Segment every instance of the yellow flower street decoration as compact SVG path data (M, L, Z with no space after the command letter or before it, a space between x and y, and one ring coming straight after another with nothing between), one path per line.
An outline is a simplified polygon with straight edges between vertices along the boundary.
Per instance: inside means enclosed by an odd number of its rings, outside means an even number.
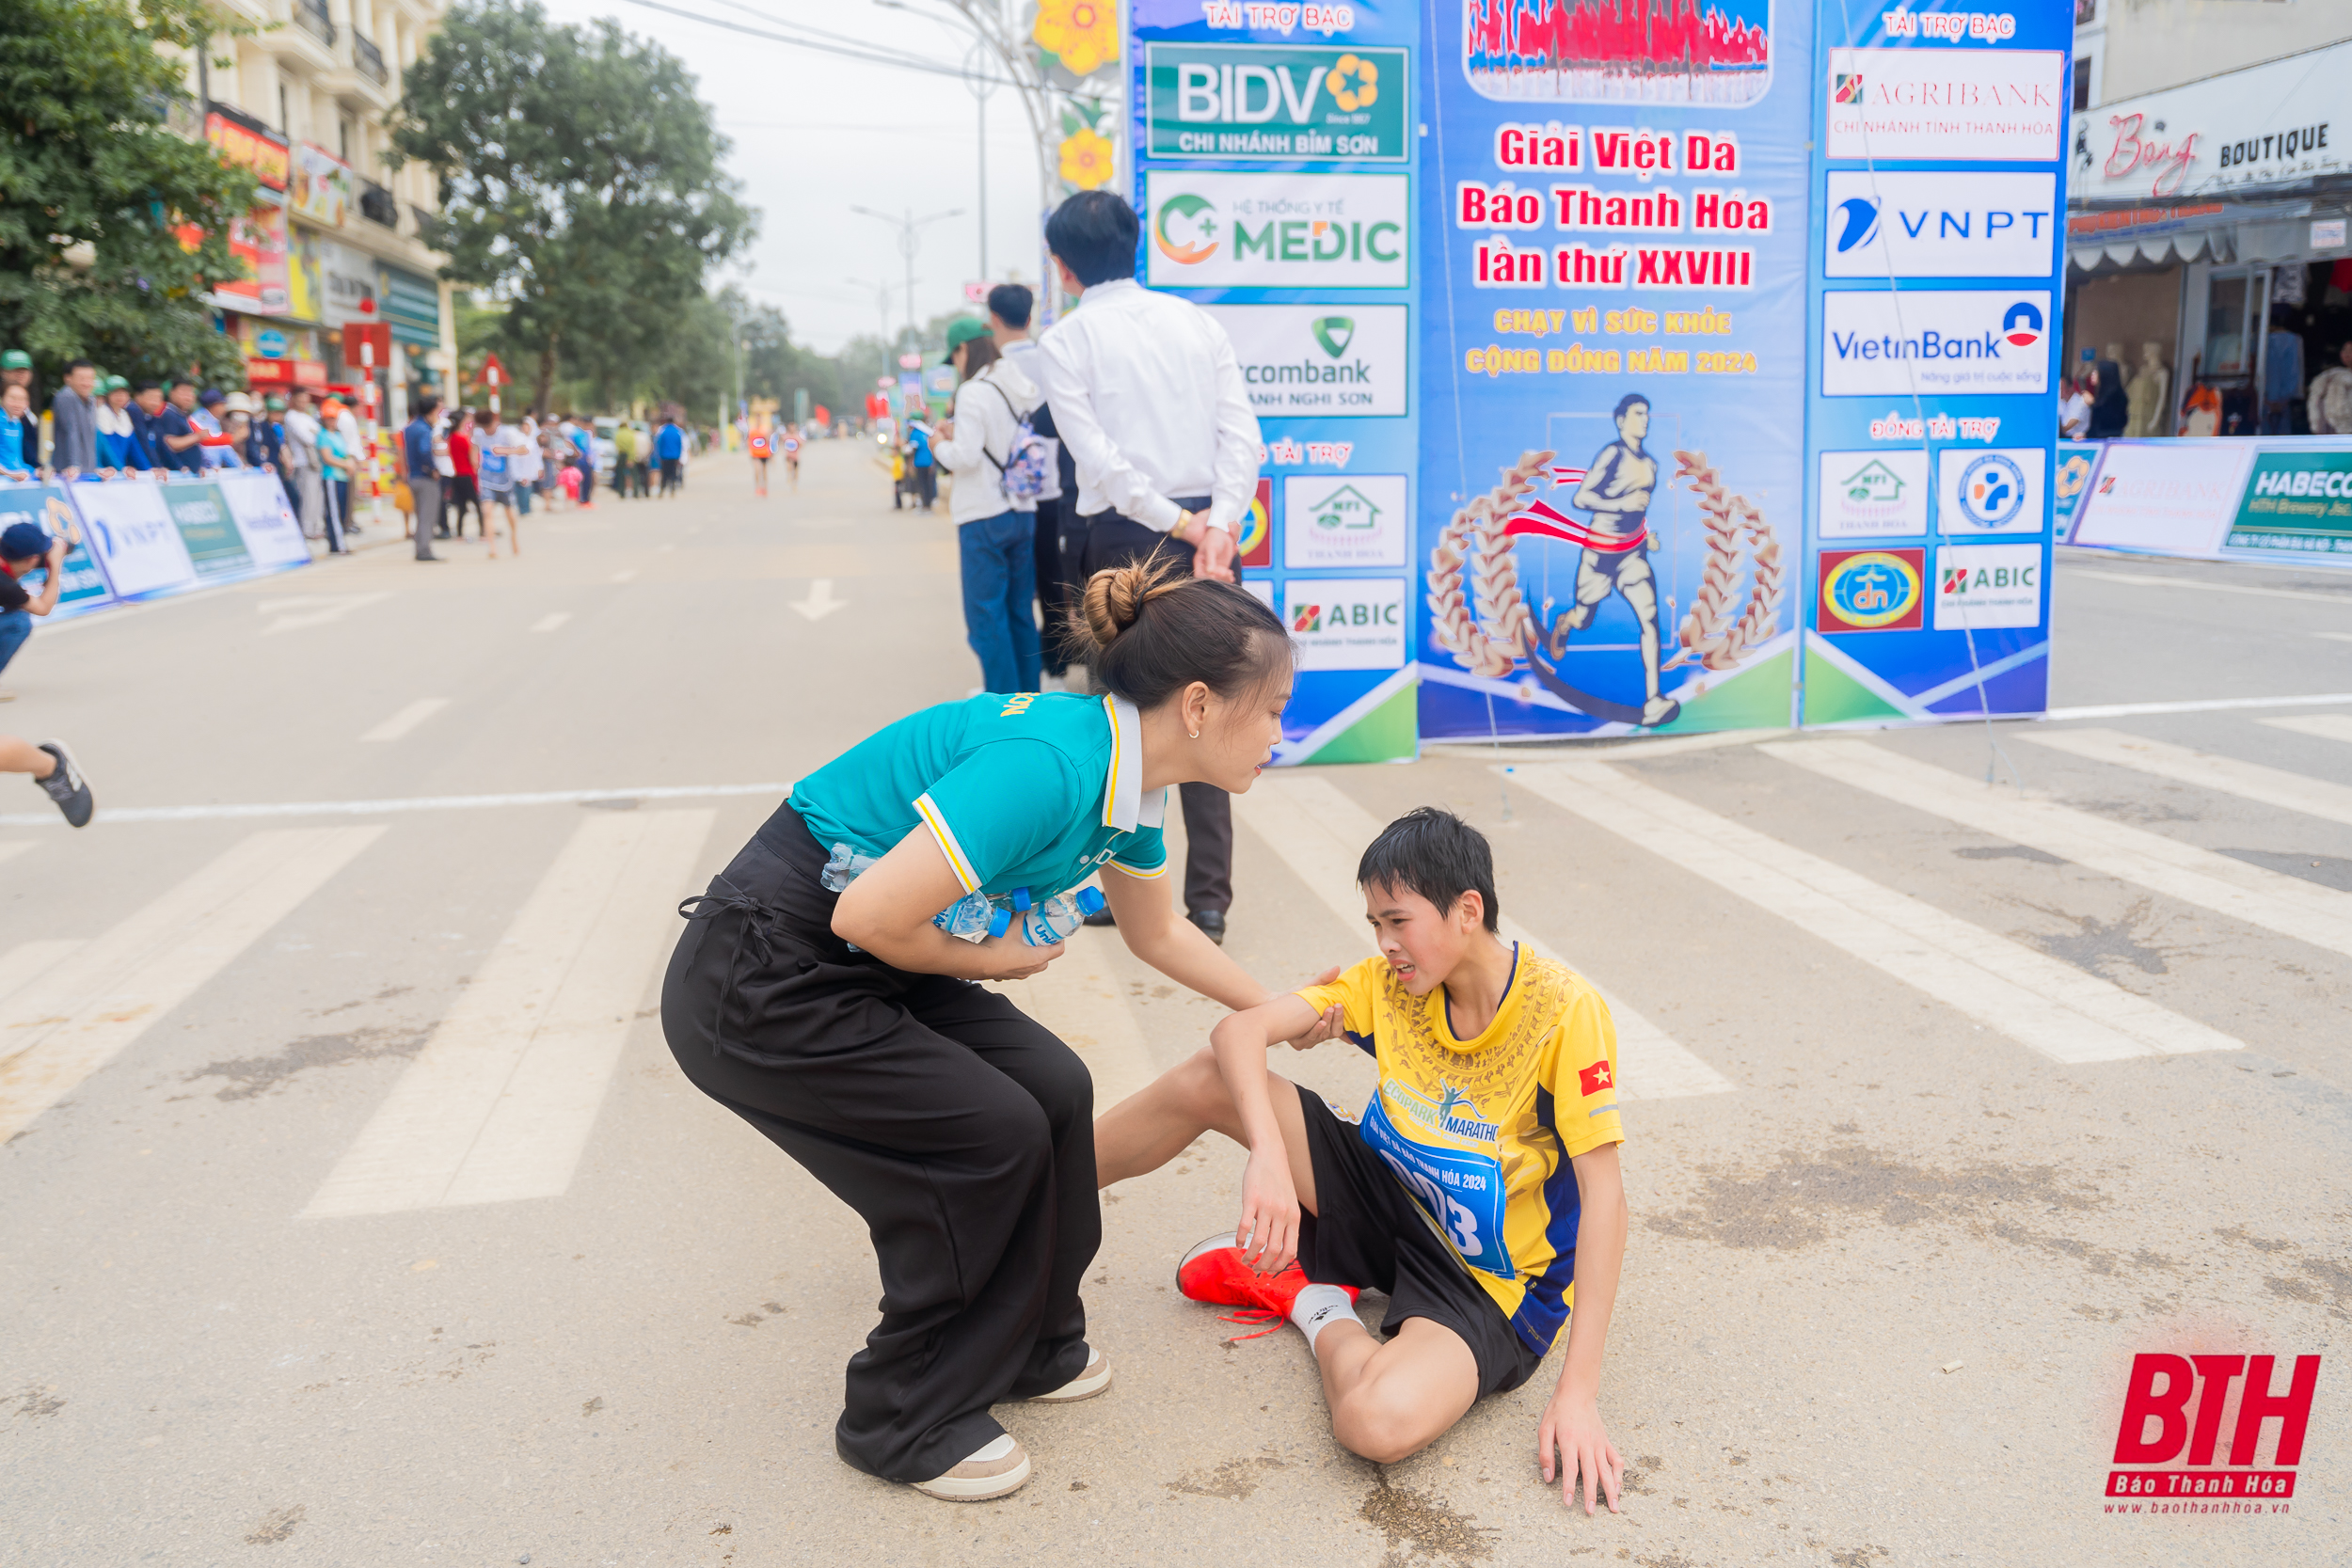
M1107 183L1114 175L1115 148L1111 141L1091 129L1083 127L1062 142L1059 150L1059 172L1061 180L1073 187L1084 190L1097 189Z
M1041 0L1032 37L1042 49L1055 55L1074 77L1085 78L1117 57L1120 51L1116 0Z
M1342 55L1332 68L1328 82L1334 105L1347 113L1371 104L1377 99L1377 69L1375 62L1349 54ZM1361 86L1349 86L1351 77Z

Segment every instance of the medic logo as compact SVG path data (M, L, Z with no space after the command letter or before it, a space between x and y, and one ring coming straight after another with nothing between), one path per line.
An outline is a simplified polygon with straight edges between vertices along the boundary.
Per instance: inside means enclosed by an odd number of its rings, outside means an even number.
M2030 348L2042 340L2044 323L2041 311L2028 302L2021 301L2011 307L2004 316L2002 330L2007 341L2019 348Z

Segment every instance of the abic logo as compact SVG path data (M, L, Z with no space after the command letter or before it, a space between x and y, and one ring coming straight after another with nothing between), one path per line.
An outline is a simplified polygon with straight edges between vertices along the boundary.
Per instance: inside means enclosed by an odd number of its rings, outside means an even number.
M2283 1392L2275 1388L2276 1355L2142 1354L2135 1355L2105 1495L2109 1499L2134 1499L2126 1506L2110 1501L2107 1512L2190 1512L2194 1507L2169 1509L2168 1503L2196 1504L2217 1499L2252 1499L2280 1503L2293 1497L2321 1363L2319 1354L2296 1355ZM2273 1418L2280 1423L2271 1469L2254 1467L2264 1426ZM2221 1425L2233 1386L2242 1378L2235 1421L2230 1435L2226 1467L2221 1464Z

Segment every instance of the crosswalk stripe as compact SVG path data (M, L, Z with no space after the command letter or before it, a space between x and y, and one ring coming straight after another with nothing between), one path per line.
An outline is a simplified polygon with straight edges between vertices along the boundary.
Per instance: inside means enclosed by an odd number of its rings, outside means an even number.
M2352 825L2352 787L2281 769L2115 731L2095 729L2023 732L2016 738L2081 757L2125 768L2341 823Z
M1758 749L1823 776L2009 841L2040 849L2099 872L2332 951L2352 956L2352 895L2050 801L2027 800L1865 742L1827 740L1768 744Z
M1518 767L1512 780L1548 800L1749 901L2058 1062L2080 1063L2148 1054L2240 1049L2241 1042L2109 983L1817 856L1774 839L1598 762Z
M2262 719L2258 722L2284 730L2344 742L2352 742L2352 716L2332 714L2328 715L2285 717Z
M0 954L0 1004L40 975L50 972L86 943L81 939L47 939L20 943Z
M558 629L571 618L571 613L567 611L553 611L542 617L528 628L534 633L543 633L551 632Z
M1369 939L1354 876L1362 852L1383 826L1325 777L1301 773L1278 773L1263 777L1248 792L1233 797L1234 810L1361 942ZM1593 980L1608 1005L1618 1037L1619 1095L1628 1101L1676 1098L1727 1092L1736 1085L1613 992ZM1565 965L1566 960L1506 913L1498 922L1502 936Z
M494 949L302 1212L305 1217L357 1215L562 1196L572 1180L638 1006L678 926L675 911L715 814L700 809L599 816L580 823Z
M154 1022L223 970L381 834L381 826L325 829L281 829L255 832L101 936L62 956L0 1003L0 1143L12 1136L112 1059Z
M420 698L407 705L358 737L363 742L387 742L402 738L449 704L449 698Z

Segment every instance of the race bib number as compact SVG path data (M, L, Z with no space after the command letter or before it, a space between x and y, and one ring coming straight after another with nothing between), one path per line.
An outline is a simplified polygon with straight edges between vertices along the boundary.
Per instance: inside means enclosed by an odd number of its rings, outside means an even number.
M1491 1155L1427 1146L1403 1136L1391 1119L1377 1091L1368 1104L1359 1128L1363 1140L1387 1163L1429 1218L1442 1230L1470 1267L1504 1279L1515 1277L1515 1268L1505 1247L1503 1230L1504 1189L1499 1160Z

